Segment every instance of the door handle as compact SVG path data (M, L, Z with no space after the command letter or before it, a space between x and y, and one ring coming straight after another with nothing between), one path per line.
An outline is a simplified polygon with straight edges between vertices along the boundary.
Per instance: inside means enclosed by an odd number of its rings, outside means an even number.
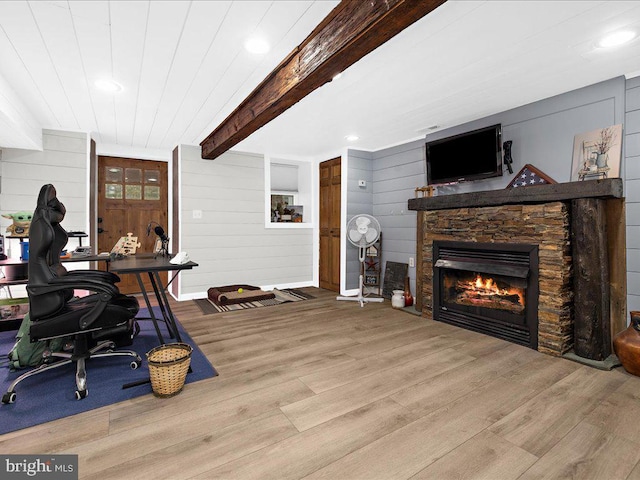
M100 227L99 226L97 230L98 234L105 232L108 232Z

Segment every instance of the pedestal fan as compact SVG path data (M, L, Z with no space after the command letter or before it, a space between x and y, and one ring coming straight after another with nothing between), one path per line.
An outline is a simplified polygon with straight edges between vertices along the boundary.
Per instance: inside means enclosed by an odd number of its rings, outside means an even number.
M383 302L384 298L374 297L370 298L364 296L364 265L366 249L377 241L380 235L380 223L373 217L366 214L360 214L351 218L347 225L347 237L348 241L359 249L360 274L359 279L359 292L357 296L338 296L336 300L358 301L363 308L365 302Z

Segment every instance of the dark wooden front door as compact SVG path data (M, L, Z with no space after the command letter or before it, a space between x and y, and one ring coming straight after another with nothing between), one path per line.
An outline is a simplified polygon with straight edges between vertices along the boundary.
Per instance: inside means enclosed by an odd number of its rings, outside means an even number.
M338 292L340 288L340 242L341 220L340 216L341 210L341 158L337 158L320 163L320 182L320 233L319 274L319 286L323 288Z
M158 223L168 233L168 186L167 163L161 162L116 157L98 156L98 252L110 252L118 240L129 233L137 237L141 246L136 253L152 252L157 235L153 232ZM122 282L118 285L122 293L135 293L140 291L137 281L132 274L121 275ZM150 222L156 222L151 227L151 234L147 237L147 228ZM166 284L166 272L161 274L163 283Z

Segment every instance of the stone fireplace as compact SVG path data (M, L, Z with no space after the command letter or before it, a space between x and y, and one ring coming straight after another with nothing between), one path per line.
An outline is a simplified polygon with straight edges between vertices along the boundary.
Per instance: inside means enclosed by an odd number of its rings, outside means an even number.
M624 250L624 204L620 178L596 181L546 185L514 189L409 199L409 209L418 211L418 265L417 278L418 304L424 316L509 340L551 355L560 356L573 349L578 356L603 361L611 352L611 336L626 326L626 281L624 273L625 258L618 253ZM481 290L468 289L469 283L478 284Z
M561 355L570 349L573 343L573 336L570 305L572 300L571 279L571 252L568 207L560 202L537 205L520 205L451 209L444 212L438 210L424 212L423 275L423 314L433 319L434 300L433 296L434 272L433 241L446 241L488 244L500 244L536 246L538 259L537 272L538 287L537 312L537 338L530 345L546 353Z
M501 338L536 349L538 344L538 246L525 244L454 242L435 240L433 244L433 319Z

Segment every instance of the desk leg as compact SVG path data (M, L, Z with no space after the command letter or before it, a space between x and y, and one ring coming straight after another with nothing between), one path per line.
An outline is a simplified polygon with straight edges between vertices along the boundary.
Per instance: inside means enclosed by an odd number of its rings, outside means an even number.
M162 287L162 283L158 271L149 272L150 279L161 308L163 316L164 317L172 337L176 338L178 342L182 342L182 340L178 330L176 321L169 304L169 302L166 296L164 287Z
M165 343L157 323L157 319L155 316L153 309L151 305L143 282L141 276L140 278L140 273L135 273L140 289L145 301L150 316L155 328L157 335L161 345Z

